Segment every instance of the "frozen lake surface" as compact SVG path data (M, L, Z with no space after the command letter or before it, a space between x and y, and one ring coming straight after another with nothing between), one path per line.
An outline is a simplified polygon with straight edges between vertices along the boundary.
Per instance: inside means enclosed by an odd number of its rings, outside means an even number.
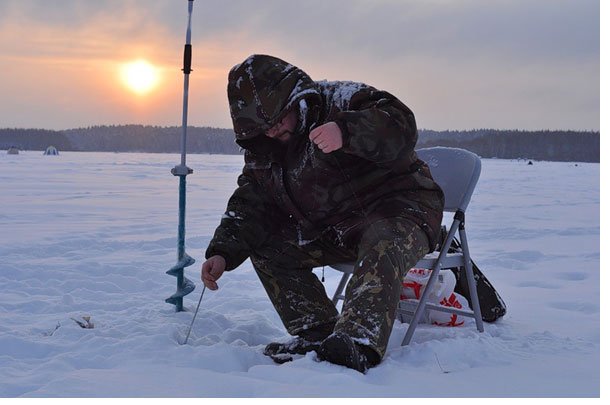
M198 288L184 300L187 312L177 313L163 301L175 291L175 279L164 273L176 263L178 180L168 171L180 161L178 155L61 152L59 157L31 151L11 156L0 150L0 397L524 397L596 397L600 395L600 164L516 161L484 159L481 177L466 218L472 256L509 306L507 315L478 334L470 319L464 327L419 326L409 347L399 346L407 326L396 322L385 361L365 375L336 365L315 361L314 353L280 366L261 354L266 342L288 338L249 261L221 278L219 291L206 291L188 345L181 345L201 292L199 274L203 253L221 217L242 165L242 156L194 155L187 159L195 174L188 176L186 251L198 261L185 272ZM326 291L333 291L341 274L326 269ZM92 329L82 329L71 318L91 317Z

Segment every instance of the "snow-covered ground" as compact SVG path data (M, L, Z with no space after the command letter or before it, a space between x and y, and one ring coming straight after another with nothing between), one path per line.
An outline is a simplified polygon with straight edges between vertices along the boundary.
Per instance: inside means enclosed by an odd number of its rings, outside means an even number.
M0 150L0 397L385 397L597 397L600 393L600 164L484 160L480 182L471 203L467 224L473 257L507 303L509 313L496 324L485 324L485 333L478 333L469 319L466 326L455 328L420 325L410 346L399 346L407 326L396 322L384 363L365 374L316 360L313 354L279 366L260 353L267 342L288 337L257 279L249 261L221 279L219 291L205 293L188 345L181 345L202 289L198 274L203 253L220 218L241 167L241 156L189 155L188 165L196 172L188 177L187 216L187 252L198 260L185 273L198 284L196 291L185 298L187 312L177 313L163 300L175 291L175 279L164 272L176 263L177 207L178 181L168 171L180 161L178 155L62 152L60 156L43 156L41 152L24 152L15 156ZM326 269L326 285L329 292L338 283L339 273ZM82 329L72 319L90 315L94 328Z

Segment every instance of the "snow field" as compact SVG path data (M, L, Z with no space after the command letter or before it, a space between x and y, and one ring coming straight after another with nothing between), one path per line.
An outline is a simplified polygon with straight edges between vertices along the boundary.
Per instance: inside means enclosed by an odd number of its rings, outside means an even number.
M560 162L533 162L484 159L482 174L466 217L471 255L508 304L508 313L500 322L485 325L485 333L478 333L471 320L456 329L420 324L409 347L399 346L407 326L396 322L385 361L365 375L331 364L317 362L313 353L280 366L261 354L266 342L289 338L248 261L220 279L218 292L206 291L187 346L182 344L201 291L199 272L204 251L218 223L242 166L242 156L192 155L187 163L195 172L188 177L186 251L198 261L185 271L198 288L184 300L187 312L177 313L163 301L175 291L175 279L164 274L176 262L177 208L178 181L168 171L180 161L176 155L61 152L61 156L42 156L42 152L32 151L14 155L0 154L0 397L541 397L596 397L600 395L600 164ZM326 291L333 292L341 274L326 268ZM71 319L90 316L95 328L83 329Z

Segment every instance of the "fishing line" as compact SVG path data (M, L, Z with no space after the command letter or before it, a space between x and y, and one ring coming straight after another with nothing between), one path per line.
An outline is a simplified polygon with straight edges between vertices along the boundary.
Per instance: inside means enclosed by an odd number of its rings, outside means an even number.
M202 292L200 296L198 304L192 320L190 325L184 342L183 345L186 345L188 341L193 325L199 310L202 300L203 295L206 289L206 286L204 285Z

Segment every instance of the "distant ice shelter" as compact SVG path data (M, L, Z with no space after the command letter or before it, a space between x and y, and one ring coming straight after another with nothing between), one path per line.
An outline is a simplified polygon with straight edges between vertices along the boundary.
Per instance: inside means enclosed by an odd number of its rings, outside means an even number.
M48 146L44 152L45 157L47 155L55 156L59 155L57 148L51 145L52 146Z
M15 155L19 154L19 148L16 147L16 146L12 146L8 149L7 154L14 155Z

